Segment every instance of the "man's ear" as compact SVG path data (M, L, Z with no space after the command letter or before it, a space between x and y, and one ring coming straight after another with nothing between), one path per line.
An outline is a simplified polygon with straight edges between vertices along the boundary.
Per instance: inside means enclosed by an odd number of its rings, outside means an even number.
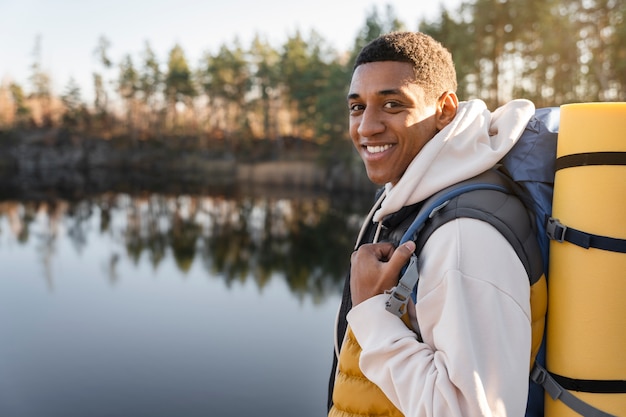
M437 101L437 110L436 117L437 129L440 130L450 123L455 117L457 113L458 105L458 98L455 93L451 91L447 91L441 95Z

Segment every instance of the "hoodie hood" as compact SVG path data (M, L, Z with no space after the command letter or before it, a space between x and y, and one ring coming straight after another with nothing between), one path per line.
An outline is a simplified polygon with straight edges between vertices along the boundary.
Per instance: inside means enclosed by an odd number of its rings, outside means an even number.
M400 180L394 186L390 183L385 185L386 197L373 217L373 221L381 221L386 215L396 212L405 206L420 202L442 189L456 183L475 176L493 167L512 148L523 132L535 109L533 103L527 100L514 100L497 109L493 113L488 110L484 102L479 99L459 103L456 117L427 143L409 165Z

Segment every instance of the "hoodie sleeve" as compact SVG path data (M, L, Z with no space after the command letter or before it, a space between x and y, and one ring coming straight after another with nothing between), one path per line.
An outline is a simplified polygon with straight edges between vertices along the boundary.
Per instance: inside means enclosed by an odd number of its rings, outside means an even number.
M362 349L360 364L363 373L381 389L394 404L407 416L523 416L526 405L531 342L530 293L527 275L513 248L490 224L473 219L461 218L447 223L435 231L420 254L420 276L416 313L424 343L418 342L416 336L399 318L385 310L386 295L375 296L352 309L348 315L348 321Z

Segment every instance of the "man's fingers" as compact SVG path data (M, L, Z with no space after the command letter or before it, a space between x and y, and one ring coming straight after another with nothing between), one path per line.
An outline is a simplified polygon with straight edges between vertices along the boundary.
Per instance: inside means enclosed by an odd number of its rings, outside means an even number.
M408 262L411 256L414 252L416 247L415 243L413 241L409 241L396 248L388 262L389 268L393 270L401 271L402 267Z
M386 243L381 243L374 246L375 253L377 257L380 261L385 261L389 260L393 253L395 249L394 245L388 242L384 242Z
M366 244L362 245L359 249L352 254L351 259L353 263L358 261L359 256L374 256L377 260L385 262L385 261L389 260L391 256L394 251L394 245L388 242L379 242L381 243L370 244Z
M401 270L404 265L409 259L415 248L414 242L408 242L395 249L392 243L380 243L363 245L356 251L352 254L351 275L350 285L352 301L354 306L358 305L361 302L370 298L375 295L380 294L397 284Z

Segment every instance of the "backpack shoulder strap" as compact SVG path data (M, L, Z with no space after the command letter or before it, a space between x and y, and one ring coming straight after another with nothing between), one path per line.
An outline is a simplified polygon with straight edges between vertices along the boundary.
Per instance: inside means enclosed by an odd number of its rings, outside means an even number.
M472 218L484 221L492 225L504 236L514 249L522 262L532 284L543 274L543 267L541 253L537 244L535 223L531 214L518 196L519 191L516 184L504 174L496 169L491 169L471 179L462 182L444 190L443 194L451 197L443 202L436 201L432 204L425 204L424 210L429 212L418 233L414 233L410 238L416 241L417 247L416 252L420 251L428 239L437 228L450 221L460 217ZM434 209L425 208L434 205Z
M415 253L404 270L397 286L392 290L387 303L387 310L399 316L405 313L409 295L416 298L416 289L419 278L417 260L417 256L433 232L442 225L454 219L463 217L481 220L493 225L507 240L515 250L528 275L531 285L538 281L543 274L543 263L541 253L536 238L536 231L532 217L525 206L516 195L515 183L496 169L491 169L471 179L458 183L439 192L427 199L411 224L402 237L399 244L412 240L416 242Z

